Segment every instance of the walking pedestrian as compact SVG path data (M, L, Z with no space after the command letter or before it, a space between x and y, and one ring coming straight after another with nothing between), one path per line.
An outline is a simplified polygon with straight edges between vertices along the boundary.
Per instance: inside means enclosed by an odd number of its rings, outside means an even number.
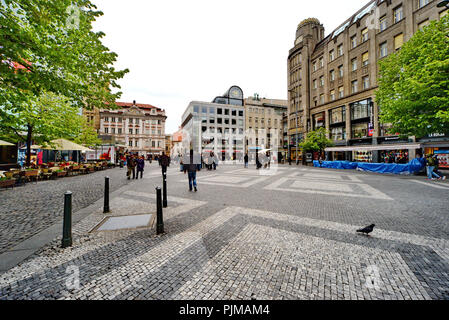
M192 191L192 187L193 187L195 192L197 192L196 172L197 172L198 167L194 160L194 154L193 150L190 150L190 155L183 165L184 169L184 174L188 173L189 187L189 191Z
M165 152L162 152L162 154L160 158L160 164L162 168L162 173L165 173L167 170L168 165L169 167L169 159L167 155L165 155Z
M140 173L140 178L143 179L143 173L145 165L145 161L143 156L142 156L138 159L137 160L137 172L136 179L138 179L139 175L139 171Z
M248 162L249 158L247 152L244 157L244 167L247 168L248 168Z
M445 176L438 170L439 168L439 159L437 154L435 154L434 157L434 165L435 163L434 173L435 173L439 176L440 176L441 181L442 180L446 180L446 176Z
M133 155L128 155L127 158L127 176L129 181L131 178L131 173L132 175L132 179L135 179L135 169L136 165L135 160Z
M430 154L428 154L427 157L426 161L427 177L428 180L435 180L434 175L436 178L436 179L440 180L441 178L438 174L434 172L435 166L435 161L434 157Z

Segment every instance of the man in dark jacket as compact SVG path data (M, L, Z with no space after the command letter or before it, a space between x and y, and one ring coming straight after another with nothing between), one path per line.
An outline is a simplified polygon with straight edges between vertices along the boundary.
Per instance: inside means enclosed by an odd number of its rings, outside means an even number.
M248 168L248 162L249 158L247 152L244 157L244 167L247 168Z
M144 157L142 155L141 157L137 159L137 173L136 178L137 180L139 176L139 172L140 172L140 176L141 180L143 178L143 174L145 163Z
M128 171L127 172L128 180L130 180L131 178L131 172L132 174L132 179L136 179L135 178L136 171L135 170L136 165L135 160L133 155L128 155L126 159L127 163L127 167Z
M190 150L190 156L186 158L187 162L186 160L183 165L184 173L188 172L189 186L189 190L192 191L192 184L196 193L197 191L196 172L197 172L198 164L199 163L195 163L193 150Z
M162 171L163 173L167 171L167 167L169 166L169 159L167 155L165 155L165 152L162 152L162 156L160 158L160 164L162 168Z

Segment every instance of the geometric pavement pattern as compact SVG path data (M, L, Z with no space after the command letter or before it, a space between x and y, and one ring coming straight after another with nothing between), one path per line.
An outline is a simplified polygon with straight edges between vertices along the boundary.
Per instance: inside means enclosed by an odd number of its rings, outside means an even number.
M198 175L199 193L173 192L176 196L168 196L169 207L164 210L165 234L157 237L153 228L111 231L90 231L106 217L155 213L155 194L144 190L154 190L153 176L158 180L158 170L150 171L140 183L145 185L126 186L120 195L111 200L112 212L105 216L100 208L93 208L92 213L73 227L74 239L73 248L59 249L60 239L56 240L19 265L0 275L0 299L389 299L449 299L449 240L445 238L377 228L371 237L359 235L354 232L360 225L303 216L273 210L259 209L236 205L228 205L220 208L209 198L200 196L201 190L222 190L224 198L226 190L236 190L231 197L245 197L244 190L287 194L295 199L314 195L344 197L352 201L380 201L389 206L396 201L393 195L371 185L363 175L313 169L281 167L275 176L258 175L254 170L228 169ZM169 176L172 190L185 189L185 175L172 169ZM69 284L74 269L79 277L79 287Z

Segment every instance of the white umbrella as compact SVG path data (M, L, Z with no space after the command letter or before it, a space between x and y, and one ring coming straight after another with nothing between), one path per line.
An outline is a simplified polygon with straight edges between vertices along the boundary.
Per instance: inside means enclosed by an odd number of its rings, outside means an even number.
M14 146L14 144L1 140L0 141L0 146Z

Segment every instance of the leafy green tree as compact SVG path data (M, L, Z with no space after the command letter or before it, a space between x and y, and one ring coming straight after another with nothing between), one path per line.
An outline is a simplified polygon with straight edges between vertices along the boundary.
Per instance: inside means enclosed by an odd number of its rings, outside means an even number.
M432 21L430 25L413 35L411 39L405 43L399 51L384 59L379 63L380 67L379 88L376 94L376 100L380 108L380 121L392 125L391 132L407 136L413 136L422 137L429 134L438 133L449 133L449 15L438 21Z
M47 143L55 139L62 138L73 139L81 131L82 117L79 113L79 108L73 105L68 98L49 93L44 93L38 98L28 104L23 108L19 108L14 112L3 113L0 123L0 132L5 136L16 141L27 142L27 154L26 165L30 166L31 153L30 151L32 140L39 144Z
M309 132L307 135L305 140L301 143L299 145L300 148L307 152L319 151L320 153L324 151L325 148L330 147L334 145L332 141L331 140L327 138L327 133L326 128L322 127L314 131Z
M21 108L27 108L28 104L44 93L52 93L70 98L74 105L87 108L102 107L108 103L112 108L122 92L112 92L119 87L117 83L129 70L115 70L113 65L118 56L102 44L101 40L105 33L92 31L92 24L102 13L88 0L35 0L31 1L7 0L0 0L0 122L7 112L15 113Z
M102 141L98 136L97 132L96 132L95 128L88 123L85 118L84 119L83 117L81 130L74 142L88 147L96 147L100 145L101 145Z

